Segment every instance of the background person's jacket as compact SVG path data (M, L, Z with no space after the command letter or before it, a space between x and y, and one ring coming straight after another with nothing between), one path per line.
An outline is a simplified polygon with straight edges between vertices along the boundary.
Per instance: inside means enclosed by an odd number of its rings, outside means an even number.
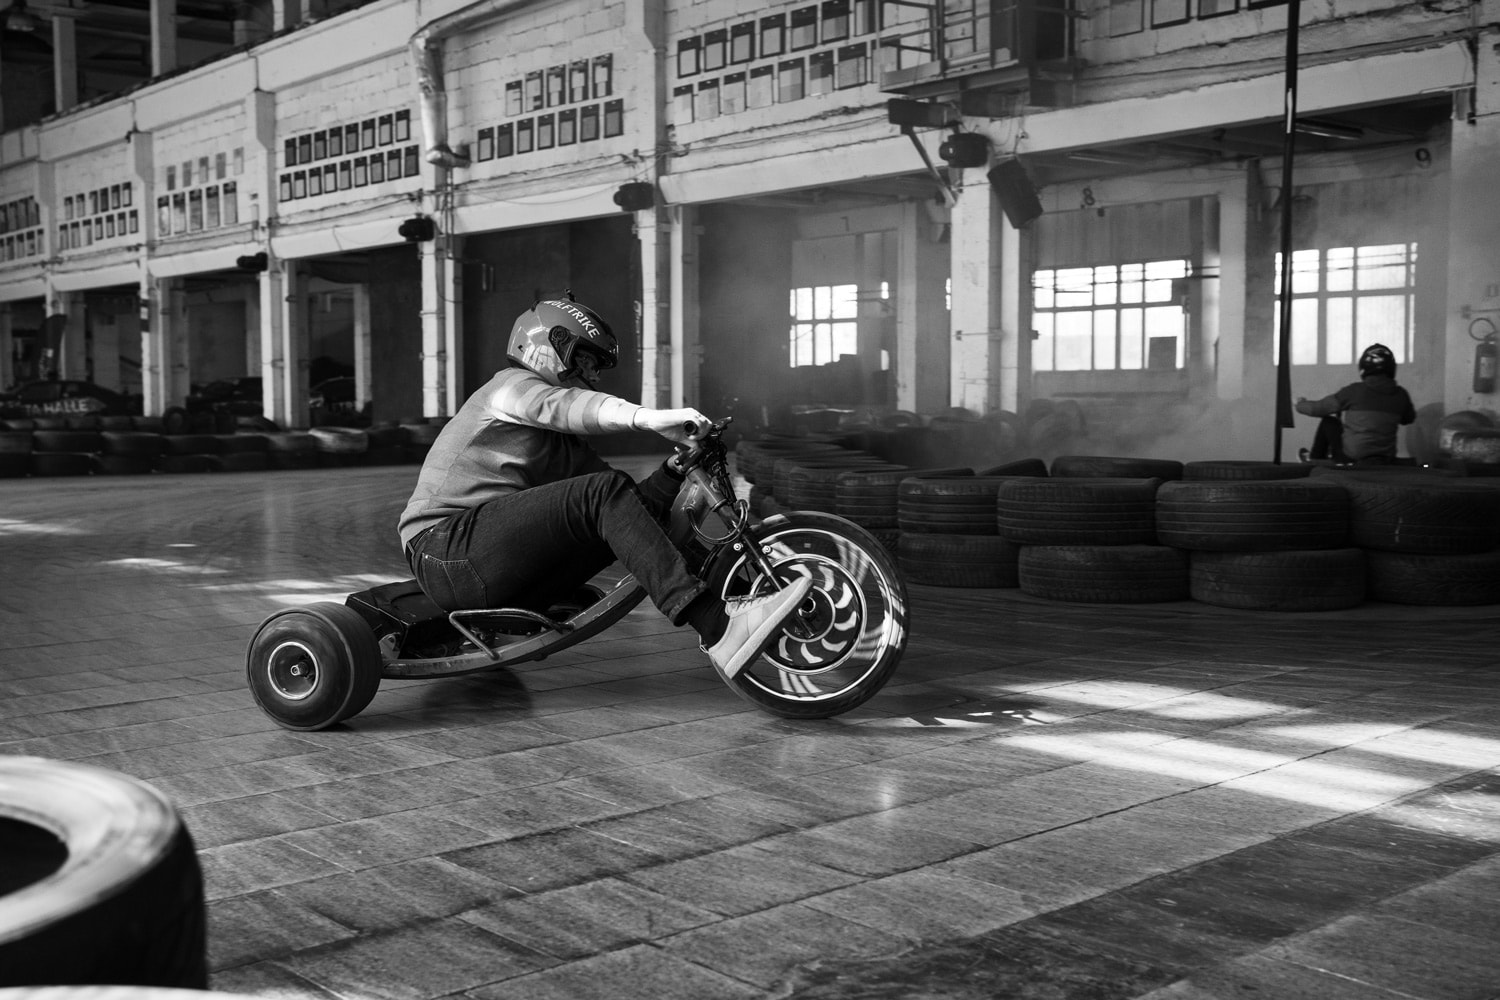
M1295 410L1305 415L1320 417L1339 415L1343 426L1342 444L1346 458L1350 461L1379 457L1395 458L1398 426L1414 423L1416 417L1413 403L1407 391L1388 375L1372 374L1319 400L1298 400Z

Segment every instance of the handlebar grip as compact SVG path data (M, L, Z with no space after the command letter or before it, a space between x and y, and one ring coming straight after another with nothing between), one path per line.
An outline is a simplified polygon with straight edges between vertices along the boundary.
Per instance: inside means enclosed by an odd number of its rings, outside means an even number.
M690 436L697 432L699 430L699 426L697 422L692 420L688 420L683 423L683 431Z

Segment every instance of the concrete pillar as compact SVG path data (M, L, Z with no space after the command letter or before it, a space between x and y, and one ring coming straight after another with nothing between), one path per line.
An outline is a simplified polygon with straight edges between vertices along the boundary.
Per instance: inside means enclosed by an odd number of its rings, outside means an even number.
M446 404L443 415L455 414L466 398L463 375L464 367L464 295L463 268L454 263L463 259L464 237L456 235L440 235L437 241L439 250L443 257L445 278L444 300L447 305L446 344L447 365L445 374Z
M302 0L272 0L271 5L272 9L273 33L292 27L300 23L303 17L303 5Z
M898 242L895 282L895 355L893 359L896 408L919 413L937 413L949 406L949 366L950 344L946 283L949 272L949 246L939 241L941 229L933 222L924 204L906 202L903 207Z
M178 46L176 12L178 0L150 0L150 18L152 65L153 76L158 76L175 70L178 66Z
M670 276L671 298L670 311L669 406L676 408L696 403L698 392L698 370L701 348L697 335L699 310L698 237L696 208L690 205L672 206L672 221L670 229Z
M450 378L449 348L450 344L450 312L446 306L446 298L451 285L450 268L439 248L437 239L418 243L421 280L421 318L422 340L421 367L423 416L439 416L449 413L449 387L454 380Z
M0 390L10 387L16 381L14 359L14 343L11 305L7 303L0 303Z
M260 370L263 382L263 413L285 429L307 427L309 419L305 332L307 303L295 261L272 258L268 269L259 276L260 342Z
M1451 128L1448 264L1446 335L1443 389L1443 402L1448 413L1472 408L1500 416L1500 392L1475 393L1473 383L1476 340L1500 329L1500 268L1495 259L1495 234L1500 231L1500 199L1495 198L1495 164L1500 161L1500 52L1500 31L1492 27L1481 32L1477 47L1477 70L1471 108L1459 101Z
M143 402L143 412L148 415L161 415L166 407L164 377L166 367L163 347L165 340L162 329L163 298L162 290L165 280L142 279L139 292L141 315L141 371Z
M888 326L884 301L878 298L879 287L886 280L885 255L887 235L883 230L859 234L855 237L858 270L857 337L856 349L859 375L859 402L867 404L882 404L885 398L875 398L872 388L876 383L876 374L880 371L881 353L885 346L885 332Z
M143 282L142 297L147 304L148 322L142 328L142 383L145 413L159 416L169 407L182 405L190 387L190 341L186 300L180 278L163 278Z
M637 213L636 231L640 246L642 282L638 330L641 359L641 404L650 407L665 407L670 397L670 350L663 344L670 338L671 264L670 258L671 238L664 208Z
M371 397L372 366L371 361L371 307L368 283L357 283L352 288L352 295L355 407L362 410Z
M64 316L66 320L59 346L57 369L60 379L84 379L88 378L87 311L84 295L80 292L61 292L54 295L53 314Z
M52 28L53 60L56 111L60 113L69 110L78 104L78 67L76 47L75 20L71 13L56 10L51 20Z
M1000 269L1005 248L1001 231L1010 229L1003 219L1000 205L986 181L982 169L964 170L966 184L952 210L951 237L952 272L951 351L950 403L981 415L1005 407L1001 384L1002 366L1001 342L1004 336L1000 311ZM1015 244L1014 230L1008 242ZM1012 384L1009 395L1015 396L1015 388Z

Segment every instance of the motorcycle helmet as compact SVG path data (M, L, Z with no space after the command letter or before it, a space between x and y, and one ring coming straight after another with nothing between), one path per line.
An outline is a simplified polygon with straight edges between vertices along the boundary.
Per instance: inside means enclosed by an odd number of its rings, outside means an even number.
M1358 369L1362 377L1377 374L1395 377L1397 365L1393 352L1387 346L1377 343L1369 346L1363 351L1358 360Z
M553 385L562 385L572 378L591 386L595 383L594 372L614 367L618 360L617 340L610 327L594 310L573 301L570 292L567 298L540 299L518 317L511 332L507 348L507 357L513 362L535 373Z

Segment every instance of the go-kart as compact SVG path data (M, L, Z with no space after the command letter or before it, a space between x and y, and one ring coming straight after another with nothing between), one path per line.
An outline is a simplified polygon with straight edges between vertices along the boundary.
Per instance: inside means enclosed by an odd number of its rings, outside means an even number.
M728 683L739 696L769 713L788 718L826 718L852 710L874 695L894 673L906 645L908 615L905 585L890 555L871 534L846 519L822 512L792 511L759 520L734 492L723 435L729 419L717 422L677 458L686 475L669 512L666 531L696 573L725 598L758 596L802 575L814 580L806 598L763 653ZM262 622L247 652L247 683L257 703L279 726L300 731L323 730L358 714L370 704L382 680L457 676L540 659L606 631L646 596L634 577L627 576L610 586L592 585L566 604L547 609L505 608L443 611L410 579L350 595L342 605L330 601L279 611Z

